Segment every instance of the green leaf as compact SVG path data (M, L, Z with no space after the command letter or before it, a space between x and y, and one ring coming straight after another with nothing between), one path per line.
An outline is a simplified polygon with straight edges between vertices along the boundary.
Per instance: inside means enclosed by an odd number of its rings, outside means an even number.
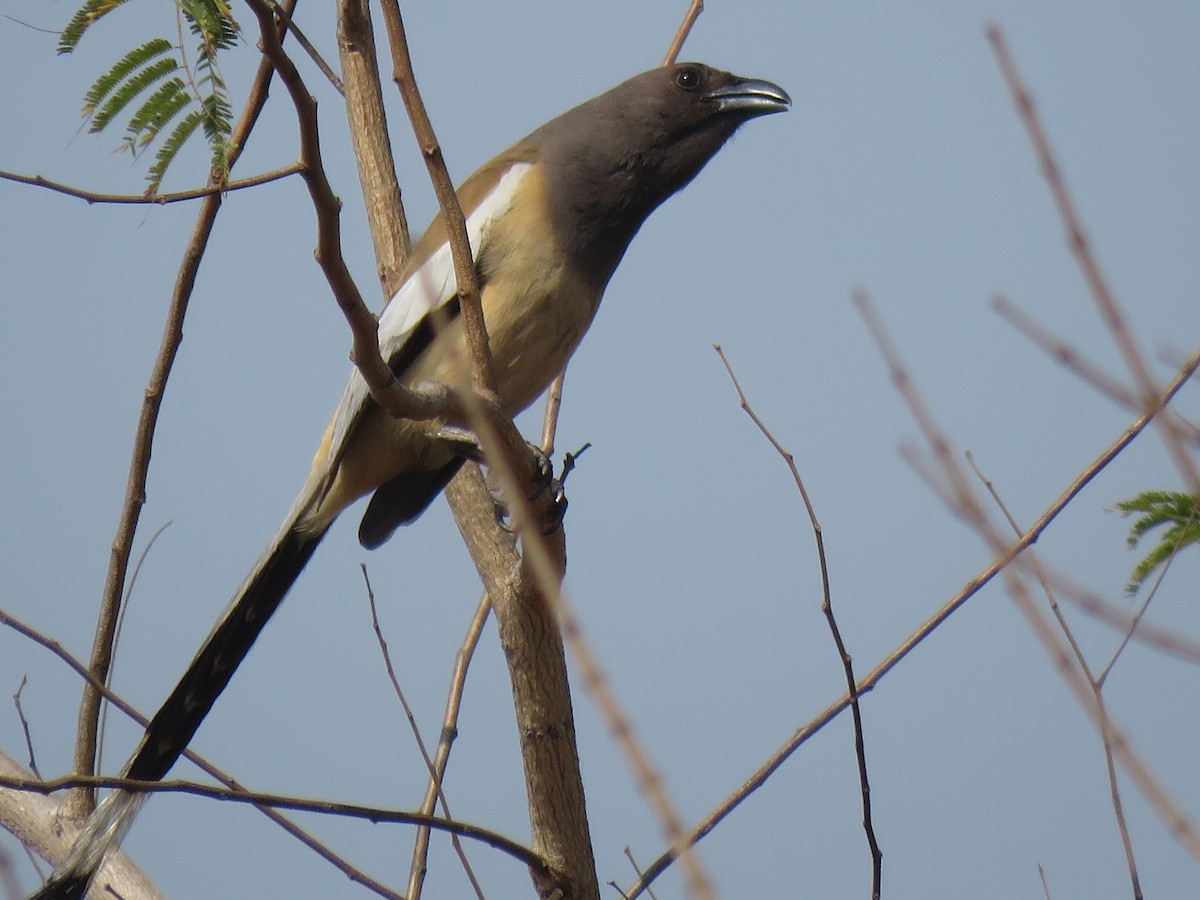
M127 132L136 139L139 147L146 145L185 107L194 101L186 91L186 86L181 79L174 78L164 84L150 96L131 118L127 127Z
M1183 548L1200 542L1200 498L1183 492L1161 491L1145 491L1130 500L1120 501L1115 507L1123 516L1141 514L1131 525L1127 541L1131 548L1136 547L1142 537L1158 527L1166 526L1157 545L1137 564L1125 589L1127 595L1133 596L1156 569L1168 562Z
M155 38L130 51L107 72L96 80L85 95L84 102L84 115L91 114L103 101L117 84L124 79L134 70L144 65L151 60L171 50L173 46L171 42L164 38Z
M178 64L174 58L162 58L132 74L126 81L113 91L110 97L95 114L89 127L90 132L96 133L102 130L135 98L155 83L178 69Z
M88 28L101 18L119 6L127 0L87 0L76 12L60 34L57 51L60 55L72 52Z
M190 112L177 123L155 154L154 161L148 171L149 184L146 190L148 196L156 194L169 167L182 147L200 125L205 116L199 108Z
M241 30L233 15L230 0L174 0L190 33L199 39L194 63L184 48L163 37L153 38L128 51L92 84L84 98L84 115L91 116L89 131L100 132L136 105L127 123L121 147L137 154L169 130L169 134L159 149L148 172L149 193L156 193L168 168L188 140L201 130L210 148L212 174L220 181L228 177L233 121L226 83L218 67L218 53L239 43ZM127 0L84 0L60 36L59 53L72 52L89 26L121 5Z

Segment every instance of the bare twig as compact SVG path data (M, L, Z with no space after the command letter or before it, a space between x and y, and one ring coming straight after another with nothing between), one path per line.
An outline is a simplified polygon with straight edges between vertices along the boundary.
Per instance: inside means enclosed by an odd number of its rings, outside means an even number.
M1200 351L1196 351L1180 369L1150 409L1135 419L1125 431L1088 466L1073 481L1047 508L1029 529L1011 546L1009 554L994 561L973 577L952 597L870 672L858 681L857 690L860 696L872 690L886 675L992 579L1011 558L1035 542L1071 501L1136 438L1200 368ZM850 695L845 694L799 729L732 793L689 832L687 838L688 846L698 843L749 796L756 791L804 744L850 705ZM675 861L676 853L672 847L647 867L644 876L624 892L632 900Z
M1048 884L1044 868L1040 862L1037 867L1040 880L1046 900L1052 900L1052 898Z
M114 655L114 660L107 673L106 684L112 686L116 667L115 654L120 642L126 616L127 616L131 597L141 570L151 550L159 537L172 524L172 520L168 520L153 533L140 554L132 573L128 576L127 583L121 602L116 629L113 636L112 646ZM102 704L96 756L98 771L102 766L104 747L104 737L106 729L108 705Z
M430 757L411 708L396 675L386 640L380 626L374 593L365 564L360 564L366 588L372 627L384 661L386 671L395 693L404 711L419 751L433 782L437 785L437 795L442 804L446 820L454 821L440 780L437 776L433 761ZM468 879L480 900L483 900L483 893L456 833L451 833L451 840Z
M345 89L342 81L325 60L304 33L295 23L291 16L289 11L273 0L269 0L271 7L277 18L283 22L289 32L293 35L297 42L339 94L345 95Z
M148 727L150 720L93 675L89 668L67 651L59 642L0 609L0 623L51 652L75 672L102 697L144 729ZM285 816L270 807L260 807L260 811L283 829L337 868L350 879L362 884L379 895L394 900L405 900L380 883L370 878ZM182 755L204 772L219 781L231 790L241 790L241 786L230 776L190 749L185 749ZM92 791L99 781L87 781L87 776L75 776L80 787ZM64 780L63 787L71 786Z
M114 536L89 666L95 680L84 688L78 718L74 765L76 773L87 774L96 771L100 698L94 685L105 681L112 662L112 646L133 540L145 499L149 465L159 411L178 348L182 342L183 326L194 283L222 202L222 193L206 195L178 272L157 356L142 402L119 523ZM248 93L248 99L231 135L229 165L231 169L245 146L265 102L273 70L265 59L260 64ZM69 794L68 811L75 816L84 816L94 807L94 794L86 789ZM217 173L210 174L210 186L221 185L222 177ZM289 8L294 7L295 0L289 0Z
M1116 379L1085 357L1075 348L1058 338L1031 316L1023 311L1004 295L998 293L991 302L992 309L1062 365L1074 372L1088 384L1118 404L1133 412L1142 408L1138 398Z
M1094 254L1062 172L1039 117L1031 94L1024 82L1009 51L1001 29L994 24L987 27L987 35L1031 141L1059 212L1073 254L1102 316L1137 386L1142 407L1149 408L1159 394L1159 389L1107 279ZM1170 417L1160 417L1157 423L1169 451L1190 493L1200 495L1200 474L1183 444Z
M856 303L900 393L942 468L945 478L953 486L956 502L952 508L983 540L1003 565L1002 572L1007 590L1065 682L1097 729L1111 745L1114 753L1148 802L1173 835L1196 859L1200 860L1200 831L1159 781L1112 718L1099 709L1095 695L1072 663L1072 658L1060 644L1045 617L1030 596L1019 571L1029 569L1022 558L1015 570L1007 564L1017 559L1012 546L1004 540L985 514L952 450L949 442L914 385L897 350L868 297L860 292L856 297ZM1149 405L1158 406L1161 398L1152 397Z
M205 187L182 191L150 195L141 194L135 195L111 194L91 191L48 179L40 175L26 175L0 170L0 179L38 187L84 200L89 204L163 205L204 198L266 184L301 172L299 164L293 164L273 171L254 176L222 183L211 183Z
M1109 602L1095 593L1072 581L1060 573L1047 571L1047 576L1058 595L1086 614L1103 622L1135 640L1186 661L1200 664L1200 641L1148 622L1120 606Z
M114 788L133 793L177 793L232 803L252 805L261 809L281 809L369 821L373 823L420 825L469 838L486 844L533 868L544 868L545 862L535 852L497 832L475 825L417 813L386 808L246 790L240 787L226 788L184 780L143 781L119 778L68 776L47 781L0 776L0 787L40 794L47 794L84 785L93 788ZM397 897L401 896L388 890L386 896Z
M664 58L662 65L666 66L674 64L695 22L704 9L703 0L692 0L679 28Z
M467 671L491 609L490 599L485 595L480 601L473 616L466 635L458 651L448 693L439 742L434 758L433 769L420 810L422 814L432 814L436 808L454 740L457 736L458 716L465 687ZM424 883L430 835L429 828L418 827L415 841L408 888L409 900L418 900Z
M428 117L415 80L402 16L396 0L388 0L382 6L394 63L393 77L403 100L445 221L448 240L452 254L459 300L466 331L472 369L472 381L477 391L486 396L494 396L496 384L494 365L489 347L472 254L467 234L465 218L446 167L440 146Z
M640 878L644 875L640 866L634 857L630 848L627 845L624 849L624 853L629 861L634 872ZM651 900L658 900L652 889L647 888L647 892ZM609 883L624 897L625 896L613 881Z
M1104 675L1095 676L1074 634L1062 612L1037 555L1030 547L1021 558L1041 585L1051 610L1093 695L1105 757L1111 800L1122 843L1135 900L1142 900L1142 891L1118 783L1112 743L1113 732L1103 693ZM996 489L992 481L984 475L969 450L966 454L967 461L987 490L1017 536L1021 535L1021 528Z
M15 708L21 727L29 757L28 766L31 772L38 778L42 777L37 766L35 752L28 722L24 714L21 702L21 695L27 683L27 677L23 674L17 689L12 696Z
M860 782L863 826L872 862L872 899L879 900L881 893L883 855L877 841L871 813L871 799L861 712L852 659L846 648L833 611L829 576L822 529L792 453L782 446L748 402L746 395L721 346L717 344L714 348L719 356L737 392L739 404L786 464L805 506L813 531L818 557L822 589L822 608L838 653L846 680L853 723L855 750Z
M1097 680L1102 685L1106 680L1112 669L1136 633L1150 604L1167 574L1178 553L1180 546L1176 545L1161 567L1153 584L1147 593L1141 605L1132 617L1120 644L1114 651L1109 661L1102 670Z
M444 414L452 407L453 394L448 387L430 385L424 390L415 390L402 385L380 355L375 317L366 306L342 255L340 235L340 202L333 192L323 168L316 102L305 86L294 64L282 48L272 7L268 0L246 0L259 21L263 52L288 90L296 112L300 136L300 161L317 219L317 246L315 254L337 303L351 328L353 336L352 358L376 402L395 417L425 419Z

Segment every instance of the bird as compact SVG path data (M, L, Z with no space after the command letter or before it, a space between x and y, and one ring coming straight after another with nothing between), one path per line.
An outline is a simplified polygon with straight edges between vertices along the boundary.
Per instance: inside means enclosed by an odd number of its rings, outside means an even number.
M690 182L745 121L791 108L788 92L770 81L742 77L698 63L680 63L644 72L554 118L483 165L456 189L466 220L501 405L512 415L530 406L564 367L591 323L606 287L639 228L659 205ZM469 456L461 441L447 440L431 422L394 418L374 401L361 374L355 369L318 446L310 473L286 517L181 678L150 723L121 775L132 780L153 781L164 779L338 516L358 499L371 494L358 530L361 544L378 548L400 526L416 520L441 492ZM414 248L401 277L401 286L377 319L380 354L400 382L413 387L428 383L463 384L464 332L445 219L440 213ZM120 843L147 794L115 790L91 813L65 861L31 900L75 900L84 896L106 853Z

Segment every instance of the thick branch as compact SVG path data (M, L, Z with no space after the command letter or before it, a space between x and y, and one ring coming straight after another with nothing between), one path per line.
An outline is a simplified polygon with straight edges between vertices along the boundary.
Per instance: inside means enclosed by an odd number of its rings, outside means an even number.
M377 262L378 273L385 299L393 296L400 286L400 275L412 246L389 140L368 0L338 0L338 38L350 132Z
M556 887L570 900L598 900L599 894L578 759L575 730L564 649L553 600L538 589L537 580L517 556L515 537L496 526L485 484L478 468L470 465L447 489L447 496L496 614L501 642L509 667L526 779L533 848L550 866L544 871L531 870L540 896L550 896ZM560 531L552 549L561 571L565 563L565 547Z
M60 821L65 803L52 797L13 786L23 781L38 782L35 777L0 750L0 826L12 833L25 846L44 858L52 860L65 858L78 831ZM108 856L103 864L101 878L109 883L120 884L124 900L161 900L162 896L125 853L118 851Z

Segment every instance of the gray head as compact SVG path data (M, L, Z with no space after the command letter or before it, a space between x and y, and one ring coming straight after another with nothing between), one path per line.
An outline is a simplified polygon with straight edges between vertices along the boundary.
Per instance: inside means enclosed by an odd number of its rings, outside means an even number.
M645 72L548 122L520 143L533 142L539 162L545 165L552 212L557 221L575 223L562 233L576 259L586 259L593 276L606 283L638 228L656 207L690 181L742 124L751 118L787 110L792 103L786 91L771 82L744 78L697 63L682 63ZM587 232L579 231L579 222L587 223Z

